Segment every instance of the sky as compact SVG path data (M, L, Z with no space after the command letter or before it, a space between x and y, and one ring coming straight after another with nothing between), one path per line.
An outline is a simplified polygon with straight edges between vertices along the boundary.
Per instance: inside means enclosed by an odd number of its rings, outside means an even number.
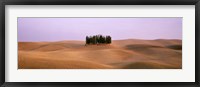
M86 36L90 36L99 34L104 35L109 35L111 36L113 40L130 39L144 39L148 40L161 39L182 39L182 18L180 17L166 18L28 18L24 18L20 17L22 18L18 18L18 41L21 42L33 42L48 41L52 41L73 40L80 40L84 41Z

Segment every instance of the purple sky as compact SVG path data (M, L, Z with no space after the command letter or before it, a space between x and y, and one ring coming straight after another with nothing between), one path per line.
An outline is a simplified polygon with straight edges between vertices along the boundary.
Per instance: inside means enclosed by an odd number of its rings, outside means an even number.
M182 39L182 20L181 16L176 18L18 18L18 41L20 42L24 41L28 42L43 41L51 41L72 40L85 40L86 35L97 35L95 34L110 35L114 40L123 39Z

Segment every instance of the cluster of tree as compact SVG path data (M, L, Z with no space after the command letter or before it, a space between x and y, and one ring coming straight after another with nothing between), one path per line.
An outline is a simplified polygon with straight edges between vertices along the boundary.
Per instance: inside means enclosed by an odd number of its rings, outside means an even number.
M111 37L109 36L95 35L91 36L86 36L86 44L110 44L111 42Z

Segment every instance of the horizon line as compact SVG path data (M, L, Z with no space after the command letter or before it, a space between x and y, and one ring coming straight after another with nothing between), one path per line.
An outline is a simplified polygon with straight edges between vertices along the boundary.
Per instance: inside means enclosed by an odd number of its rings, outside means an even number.
M111 41L124 40L183 40L181 39L115 39ZM20 42L55 42L68 41L86 41L84 40L58 40L56 41L17 41Z

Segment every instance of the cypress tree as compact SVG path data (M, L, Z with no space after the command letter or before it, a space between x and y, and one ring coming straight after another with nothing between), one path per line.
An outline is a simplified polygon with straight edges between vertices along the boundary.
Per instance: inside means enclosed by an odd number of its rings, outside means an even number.
M107 40L109 40L107 35L106 38L106 43L110 42Z
M98 41L98 35L94 36L96 37L96 44L100 43Z
M102 43L103 42L103 38L101 34L99 38L99 43Z
M94 43L93 42L93 39L91 35L89 38L90 38L90 44Z
M106 43L106 39L103 35L102 38L102 43Z
M111 44L111 40L112 41L110 36L108 36L107 39L108 39L107 42L109 44Z
M112 40L110 36L94 35L92 36L86 36L86 44L110 44Z
M93 39L92 44L96 44L96 39L94 35L92 38L92 41Z
M90 40L88 36L86 36L86 44L89 44L90 42Z

